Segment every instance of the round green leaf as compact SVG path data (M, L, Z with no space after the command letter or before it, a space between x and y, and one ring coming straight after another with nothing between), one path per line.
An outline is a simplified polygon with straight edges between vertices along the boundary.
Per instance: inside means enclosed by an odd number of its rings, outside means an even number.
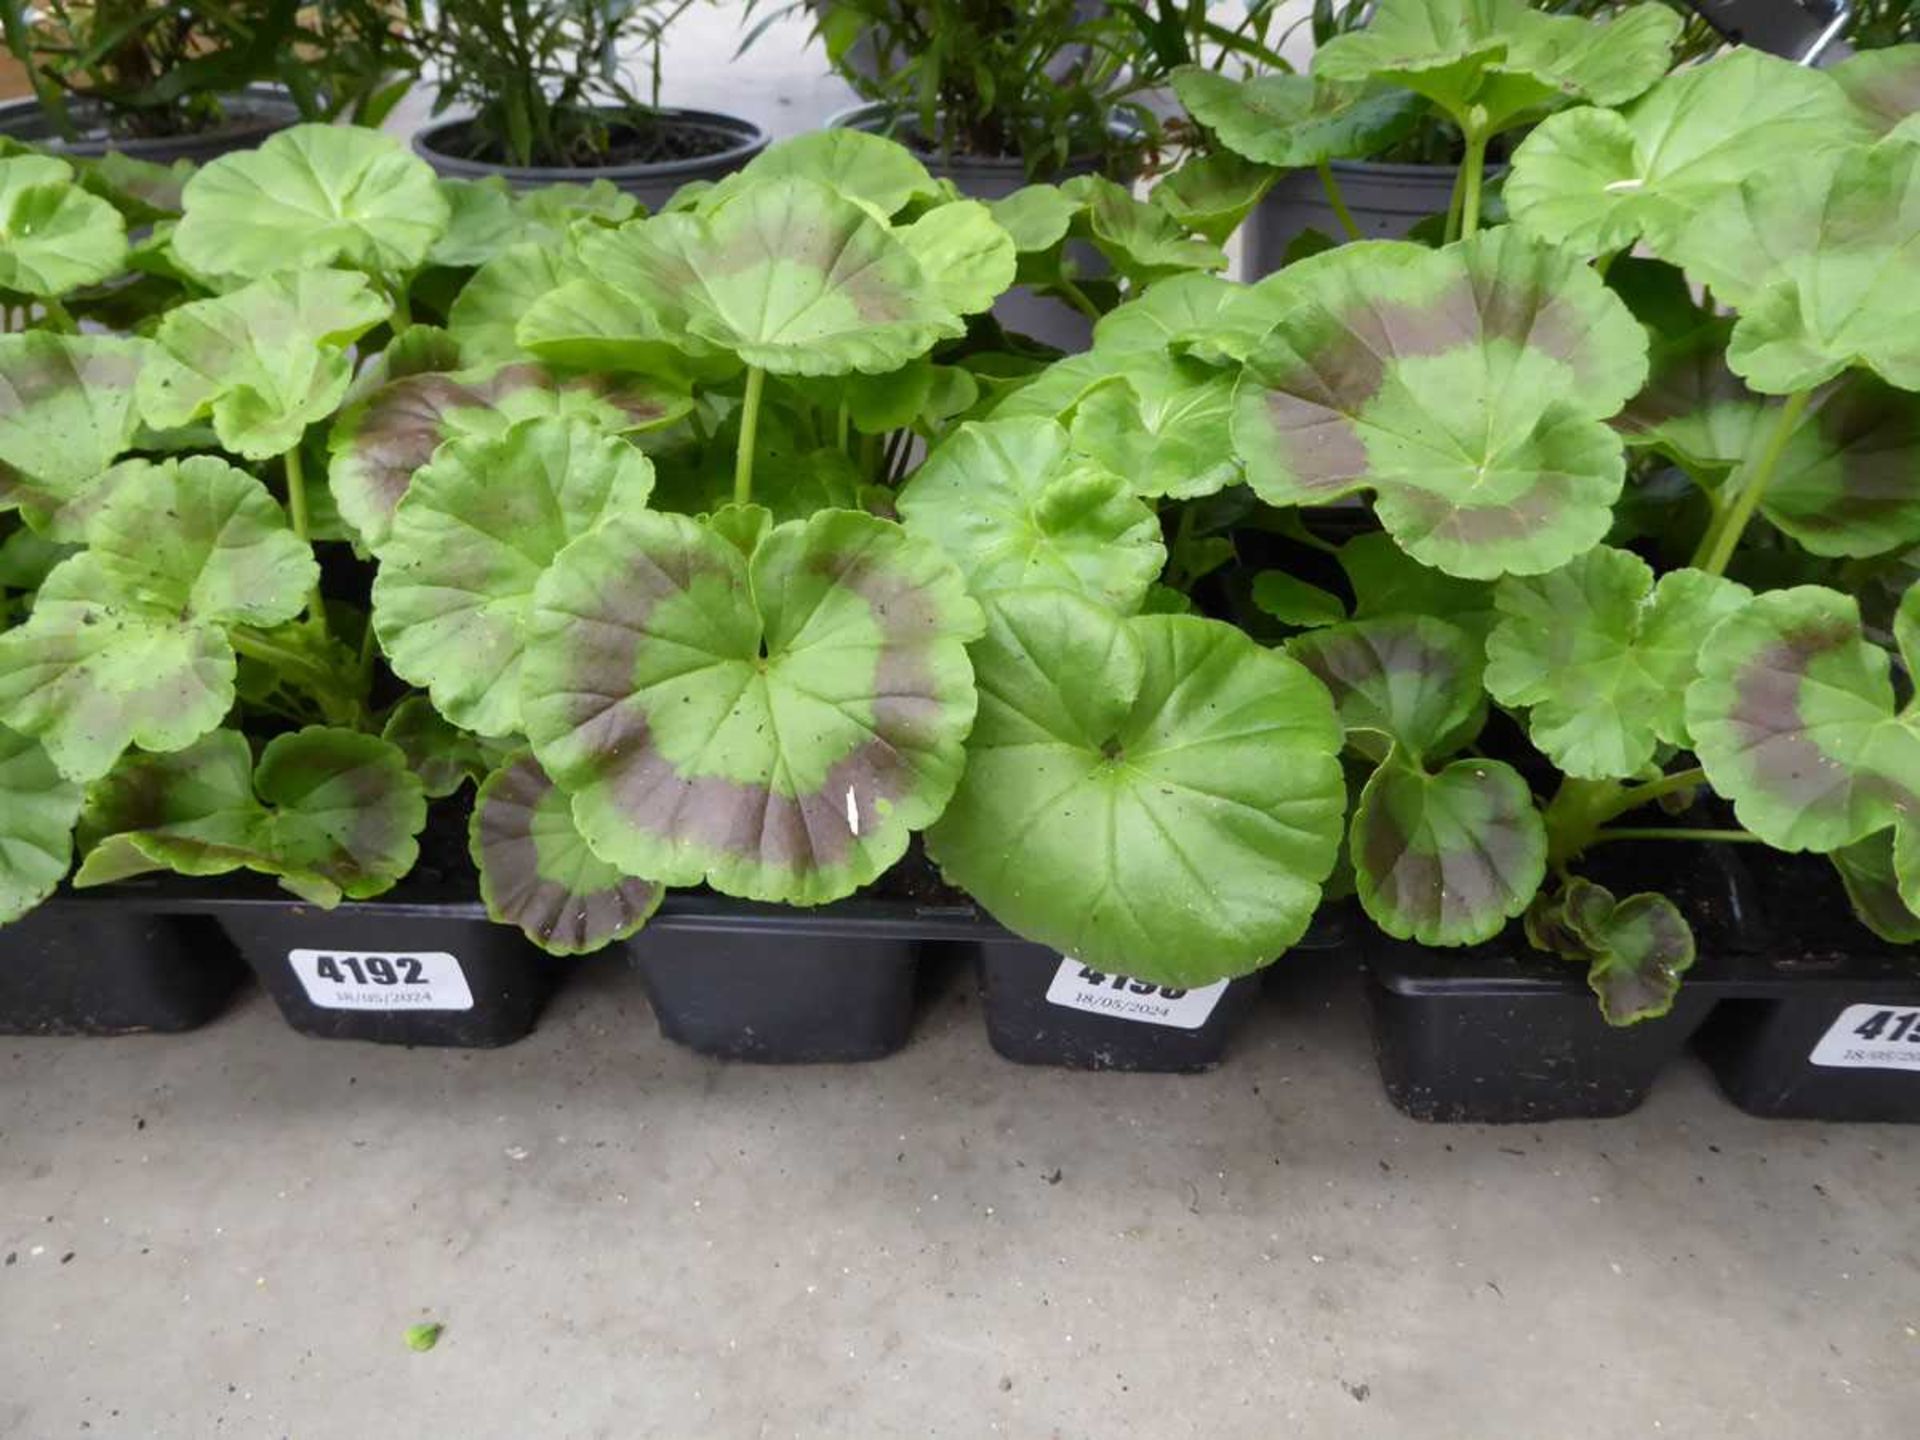
M719 351L776 374L822 375L893 370L927 351L938 338L962 336L965 320L944 299L910 248L864 207L811 180L779 180L741 187L709 212L665 214L586 238L579 249L585 268L627 301L661 317L663 330L692 352Z
M421 783L428 800L442 799L455 794L469 779L477 784L491 771L488 744L452 725L434 709L427 696L409 695L389 715L382 728L381 737L398 748Z
M894 233L920 264L932 288L944 305L960 316L989 311L996 299L1014 283L1018 263L1013 239L996 223L987 205L970 199L939 206Z
M1230 325L1247 298L1258 288L1235 284L1216 275L1192 273L1166 278L1098 319L1094 329L1095 350L1108 356L1135 350L1164 351L1219 332L1224 327ZM1277 315L1268 317L1261 331L1269 327ZM1057 371L1072 361L1052 367Z
M570 798L553 785L532 755L523 752L489 777L479 789L471 822L470 846L488 913L497 922L516 925L537 945L557 956L589 953L638 932L657 909L665 890L651 881L628 877L593 854L574 822Z
M1363 488L1374 489L1380 522L1411 557L1454 575L1475 579L1550 571L1602 539L1625 474L1620 438L1602 422L1641 387L1647 370L1647 335L1622 302L1574 255L1538 245L1505 226L1436 252L1405 242L1352 243L1289 269L1295 303L1261 342L1238 385L1231 434L1255 492L1274 505L1320 504Z
M1277 171L1250 161L1229 150L1192 153L1181 165L1156 182L1148 198L1182 227L1214 245L1224 245L1276 181Z
M1790 246L1779 246L1766 282L1744 302L1728 350L1728 364L1756 390L1780 395L1810 389L1856 366L1867 368L1902 390L1920 390L1920 328L1912 324L1912 297L1920 283L1920 146L1889 143L1848 154L1831 172L1817 210L1818 224L1800 226ZM1804 218L1810 214L1796 190L1792 216ZM1758 206L1763 218L1779 208L1777 202Z
M1476 640L1457 626L1431 616L1407 614L1332 625L1290 638L1286 650L1329 688L1351 745L1374 761L1384 760L1392 746L1400 746L1415 761L1440 759L1470 741L1484 717L1481 692L1482 657Z
M852 127L835 127L788 138L762 152L742 170L702 198L699 208L710 209L747 185L793 179L815 182L891 218L917 199L936 200L942 194L928 171L905 147L886 138Z
M540 364L521 362L447 374L429 373L401 377L341 411L330 434L330 487L342 516L370 549L378 553L389 537L395 513L416 472L428 463L442 444L457 438L495 438L517 423L544 416L579 420L608 435L659 427L685 414L693 402L685 392L640 381L611 381L598 377L564 380Z
M362 127L303 125L275 134L256 149L233 152L209 163L189 180L183 192L185 213L173 235L173 249L190 267L206 273L257 278L278 272L344 264L381 276L404 277L421 266L450 221L450 209L430 167L392 137Z
M373 625L396 675L428 689L438 710L455 725L482 735L500 736L520 733L520 665L535 584L560 551L607 515L644 509L653 485L653 466L638 449L576 420L545 418L522 422L498 437L451 440L416 476L393 517L373 591Z
M1325 690L1298 664L1226 625L1187 616L1153 615L1124 620L1069 591L1010 591L990 602L988 633L973 650L981 704L960 789L927 841L947 876L1018 933L1100 968L1167 985L1196 985L1257 969L1296 943L1311 919L1336 856L1345 797L1339 762L1340 730Z
M1060 187L1064 195L1084 205L1084 234L1116 270L1134 286L1145 286L1184 273L1226 269L1227 256L1216 244L1192 236L1161 206L1137 199L1128 188L1097 174L1072 177Z
M268 850L284 882L311 875L351 899L367 899L385 892L412 869L418 855L417 836L425 822L426 804L420 783L398 748L377 737L334 728L311 727L269 741L254 773L254 787L267 810Z
M523 244L507 247L481 267L462 288L448 311L447 327L460 346L463 359L469 365L512 361L524 355L517 333L521 323L544 299L581 274L568 252L557 247Z
M701 883L747 898L811 905L849 894L900 858L910 833L938 816L957 781L976 700L964 643L978 635L981 616L959 573L936 547L866 513L834 510L762 531L750 558L724 533L727 511L709 527L682 516L652 513L613 516L562 551L539 583L523 673L522 707L530 740L546 772L574 797L574 816L594 852L623 871L678 886Z
M1509 765L1476 758L1458 759L1437 774L1426 773L1396 752L1373 773L1354 811L1349 843L1359 900L1369 916L1389 935L1427 945L1460 946L1492 939L1531 903L1546 872L1546 830L1525 781Z
M1074 221L1083 209L1081 202L1050 183L1024 186L988 205L994 219L1013 239L1018 254L1025 255L1048 251L1065 239Z
M1662 5L1634 5L1605 25L1580 17L1542 14L1523 0L1381 0L1363 27L1337 35L1320 46L1312 60L1315 78L1352 83L1384 78L1430 98L1460 121L1477 108L1489 129L1500 130L1526 114L1573 99L1600 105L1616 105L1639 95L1666 73L1681 26L1678 16Z
M256 479L209 456L153 466L141 482L121 488L89 525L89 549L61 563L45 581L28 624L0 635L0 712L14 729L39 737L65 776L85 782L103 774L129 745L156 751L180 750L217 725L233 701L235 659L222 627L234 623L272 625L296 616L318 577L309 549L288 530L282 510Z
M1347 609L1340 597L1320 587L1278 570L1266 570L1256 574L1250 588L1250 597L1257 608L1285 625L1308 629L1339 624L1347 619Z
M1683 976L1695 960L1695 941L1683 913L1665 896L1645 892L1617 902L1611 890L1575 877L1559 895L1536 906L1527 918L1530 932L1549 931L1554 949L1588 964L1588 983L1600 1001L1602 1015L1610 1025L1623 1026L1666 1015L1671 1009Z
M1491 584L1459 579L1413 561L1385 533L1369 532L1354 537L1341 546L1337 557L1355 597L1354 615L1356 619L1380 616L1429 616L1447 620L1481 641L1493 622Z
M1232 152L1263 165L1291 169L1312 166L1326 160L1369 157L1387 149L1408 131L1417 117L1417 105L1405 91L1332 83L1299 74L1271 73L1240 80L1201 66L1186 66L1173 73L1174 89L1184 107Z
M65 780L37 741L0 725L0 927L21 917L52 893L71 866L71 835L84 798L80 787Z
M332 907L343 897L365 899L383 893L413 868L427 808L421 788L398 749L380 738L336 728L312 727L269 741L256 769L245 737L232 730L218 730L176 754L128 756L90 794L82 831L95 841L75 881L82 886L103 884L161 868L192 875L219 875L243 868L277 876L289 890L316 904Z
M0 336L0 510L15 505L57 509L105 470L130 446L138 422L134 404L135 384L148 349L146 341L86 335L70 336L38 331Z
M272 863L264 852L264 811L253 791L253 755L244 735L232 729L218 729L171 753L127 754L89 790L79 836L86 853L74 882L82 888L112 883L160 869L191 876L220 875L257 863L264 869Z
M1894 943L1906 945L1920 943L1920 917L1902 896L1899 875L1902 868L1911 876L1920 872L1920 867L1910 863L1896 867L1895 832L1882 831L1831 853L1829 857L1841 879L1858 918L1875 934ZM1915 829L1908 825L1898 832L1910 842Z
M1123 614L1134 611L1166 562L1159 522L1152 509L1133 496L1122 477L1072 454L1066 429L1047 419L1016 419L967 424L940 445L899 493L897 508L909 531L944 548L960 568L975 596L1030 585L1057 586L1078 591Z
M1904 141L1920 140L1920 44L1909 44L1859 52L1833 67L1830 72L1873 135Z
M1494 590L1500 618L1487 639L1486 689L1504 705L1529 708L1526 722L1532 739L1567 775L1590 779L1632 778L1652 762L1658 743L1684 747L1690 743L1685 721L1685 691L1694 678L1702 641L1717 622L1738 610L1752 597L1743 585L1698 570L1678 569L1655 582L1651 567L1630 552L1601 546L1548 575L1504 578Z
M532 292L543 280L539 268L529 261L516 272L502 271L497 289L491 280L461 316L466 333L480 354L503 354L510 340L518 349L555 365L574 370L644 376L682 386L694 379L723 380L740 369L736 359L716 352L686 334L681 317L594 276L569 278L576 266L560 272L563 283L535 298ZM510 336L504 333L510 310L516 304L525 306Z
M1676 260L1681 236L1697 213L1721 201L1747 179L1791 156L1796 166L1869 137L1832 76L1743 46L1670 75L1624 111L1580 107L1548 118L1517 148L1502 194L1516 222L1546 238L1588 255L1617 251L1640 241L1653 255Z
M1741 824L1778 849L1833 851L1898 823L1909 823L1920 803L1920 717L1911 706L1897 710L1888 653L1864 639L1856 599L1821 587L1805 586L1763 594L1708 633L1700 652L1700 675L1687 694L1687 720L1712 788L1733 802ZM1909 626L1920 609L1920 591L1910 591L1900 613ZM1910 675L1915 658L1910 632L1901 635Z
M156 334L157 345L138 376L138 400L144 420L159 429L177 428L209 416L223 447L254 461L278 456L298 444L307 426L332 414L345 394L353 371L349 345L388 316L388 302L371 290L363 277L347 272L312 270L262 280L220 297L181 306L165 315Z
M79 288L109 279L125 269L128 255L125 221L111 205L75 185L73 167L53 157L27 154L0 159L0 292L53 299Z
M1111 348L1099 343L1094 350L1056 363L1028 385L1012 393L993 411L995 418L1047 416L1069 425L1074 451L1129 479L1136 495L1190 498L1215 493L1242 478L1231 448L1235 377L1232 373L1165 351L1139 347Z
M1760 501L1761 514L1811 553L1823 556L1874 556L1920 543L1920 469L1912 461L1920 446L1920 395L1889 386L1866 372L1851 372L1823 391L1787 439ZM1716 350L1666 364L1621 419L1630 443L1651 446L1671 456L1704 484L1717 485L1731 470L1757 456L1773 438L1779 407L1745 388Z

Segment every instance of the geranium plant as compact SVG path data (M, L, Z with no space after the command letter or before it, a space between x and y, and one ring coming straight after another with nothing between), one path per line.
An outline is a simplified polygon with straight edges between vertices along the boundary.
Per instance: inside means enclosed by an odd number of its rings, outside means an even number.
M1280 169L1316 167L1350 239L1359 235L1328 162L1380 156L1405 140L1427 112L1442 118L1463 152L1447 225L1449 237L1474 234L1481 223L1488 145L1571 104L1615 105L1635 98L1668 71L1683 24L1673 9L1661 4L1589 7L1613 12L1606 20L1546 11L1523 0L1384 0L1368 12L1364 24L1326 34L1314 52L1310 74L1270 73L1241 80L1196 68L1174 76L1180 98L1197 121L1226 149L1258 165Z

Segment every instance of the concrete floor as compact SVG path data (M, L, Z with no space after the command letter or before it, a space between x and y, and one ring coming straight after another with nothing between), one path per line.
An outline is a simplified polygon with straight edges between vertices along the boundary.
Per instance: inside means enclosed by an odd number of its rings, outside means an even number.
M181 1037L0 1041L0 1436L366 1437L1029 1437L1383 1438L1912 1437L1920 1407L1920 1147L1911 1131L1758 1122L1730 1109L1689 1062L1631 1119L1518 1129L1423 1127L1394 1113L1377 1089L1352 978L1301 970L1219 1072L1185 1079L1022 1070L988 1051L971 988L957 978L933 1004L907 1052L880 1064L789 1071L709 1063L657 1038L635 977L604 962L582 975L530 1041L492 1053L411 1052L297 1038L258 994L208 1030ZM448 1328L431 1354L406 1349L404 1327L430 1317Z

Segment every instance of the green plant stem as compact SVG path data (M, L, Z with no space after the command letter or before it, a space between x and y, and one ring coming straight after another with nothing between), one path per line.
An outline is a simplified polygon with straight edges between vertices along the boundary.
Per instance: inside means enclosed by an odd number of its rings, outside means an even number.
M1707 783L1705 771L1698 766L1664 776L1659 780L1629 787L1621 787L1599 816L1597 822L1603 824L1620 815L1669 795Z
M290 517L295 534L304 543L311 544L311 530L303 464L298 443L283 456ZM308 601L309 619L323 640L328 632L323 596L317 583Z
M836 426L836 446L844 454L848 453L850 430L850 411L847 402L843 400L838 407Z
M1661 841L1665 840L1730 843L1764 843L1761 838L1747 831L1734 829L1702 829L1683 827L1625 827L1599 830L1589 843L1589 847L1614 841Z
M390 329L397 335L412 325L412 319L409 287L404 280L396 279L390 283L389 290L393 311L390 321Z
M1317 163L1317 170L1329 203L1350 241L1362 239L1362 233L1345 201L1342 192L1329 161L1323 159Z
M1548 834L1550 861L1561 867L1588 848L1605 825L1617 817L1669 795L1705 783L1705 771L1695 767L1663 776L1656 780L1630 786L1614 781L1566 779L1545 809L1544 818Z
M267 665L279 675L299 682L301 688L320 698L338 691L339 680L330 670L310 657L290 649L256 632L243 627L235 627L228 632L230 643L238 654Z
M1058 288L1062 296L1086 317L1096 323L1102 318L1101 311L1075 282L1063 276L1058 280Z
M1482 127L1470 124L1466 130L1466 155L1463 165L1463 193L1461 227L1461 238L1470 238L1478 232L1480 221L1481 199L1486 150L1489 137Z
M1456 172L1455 182L1451 189L1446 222L1442 238L1449 243L1460 238L1460 227L1465 185L1465 173L1464 166Z
M750 367L747 372L741 414L741 424L734 479L734 503L742 505L750 503L752 494L752 479L759 414L765 380L765 371L758 367Z
M48 320L55 330L67 334L78 334L79 327L71 314L57 298L45 297L40 302Z
M1750 464L1742 465L1728 485L1735 488L1730 505L1710 525L1693 565L1712 574L1723 574L1761 501L1782 456L1812 397L1809 390L1787 396L1763 450Z

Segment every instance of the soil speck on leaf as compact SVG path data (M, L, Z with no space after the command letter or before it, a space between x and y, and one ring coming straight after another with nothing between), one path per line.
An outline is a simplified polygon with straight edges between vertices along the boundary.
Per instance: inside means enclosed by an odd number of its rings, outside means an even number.
M1355 1384L1343 1380L1341 1383L1343 1388L1355 1401L1364 1403L1369 1399L1371 1392L1371 1386L1364 1382Z
M1063 1173L1060 1168L1056 1168L1044 1176L1045 1182L1050 1186L1054 1186L1060 1184L1063 1178Z

